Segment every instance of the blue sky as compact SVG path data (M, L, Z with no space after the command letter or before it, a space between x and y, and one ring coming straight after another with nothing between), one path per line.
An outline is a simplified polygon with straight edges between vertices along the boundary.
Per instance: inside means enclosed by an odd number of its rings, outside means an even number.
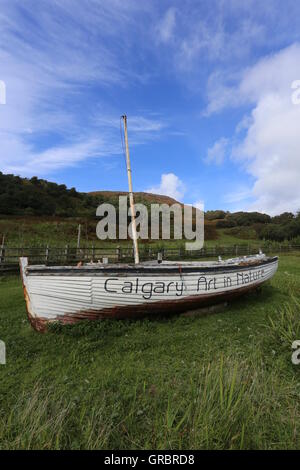
M258 210L272 214L300 209L300 158L299 143L300 107L292 101L292 84L300 78L300 2L296 0L277 0L184 0L178 1L94 0L0 0L0 79L6 83L6 105L0 105L0 171L30 177L34 175L75 187L80 191L128 189L120 136L120 115L126 113L128 117L129 137L135 190L167 194L187 203L204 202L205 209Z

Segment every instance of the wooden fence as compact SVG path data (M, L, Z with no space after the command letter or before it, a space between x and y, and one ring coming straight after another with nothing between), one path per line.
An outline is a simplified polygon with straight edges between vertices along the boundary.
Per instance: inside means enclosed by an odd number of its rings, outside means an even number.
M79 249L67 246L58 248L49 246L43 247L10 247L1 245L0 248L0 274L18 272L19 257L28 256L30 264L60 265L75 265L80 261L97 261L107 257L110 262L132 262L134 259L132 247L119 247L115 248L103 247L88 247ZM162 253L163 259L174 260L178 259L185 260L212 258L220 256L229 257L243 256L257 253L259 249L258 245L247 245L242 245L206 247L200 250L190 251L185 251L184 248L177 247L160 249L147 246L140 246L140 257L141 261L157 259L158 253ZM262 244L260 247L264 253L269 254L274 253L278 254L291 252L300 250L300 246L290 245L280 245Z

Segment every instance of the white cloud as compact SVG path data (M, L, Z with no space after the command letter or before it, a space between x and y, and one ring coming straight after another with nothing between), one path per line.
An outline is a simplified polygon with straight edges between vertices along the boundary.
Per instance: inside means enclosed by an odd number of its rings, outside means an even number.
M262 42L264 38L264 26L248 19L241 19L233 31L228 28L229 24L222 19L222 11L219 10L215 22L205 21L201 18L188 33L179 46L179 58L182 62L182 66L193 65L194 61L197 61L205 56L209 61L220 61L224 63L230 60L237 59L241 59L249 54L250 50L256 45Z
M253 106L250 118L242 121L238 127L243 128L246 133L245 137L240 144L234 146L232 156L234 160L243 164L250 175L256 179L252 191L255 202L248 206L248 210L256 210L274 214L286 211L297 211L300 207L300 147L299 143L300 129L300 107L292 103L292 84L295 80L300 78L300 44L295 44L277 53L261 60L254 66L245 71L237 89L228 89L228 94L235 98L234 104L239 105L247 103ZM225 104L229 106L234 103L231 99Z
M38 150L24 139L24 135L31 136L31 130L27 129L20 133L0 129L1 147L2 152L0 158L1 170L5 173L14 173L27 176L34 175L41 176L49 174L61 169L74 166L87 159L120 155L123 151L120 138L120 123L118 115L101 115L97 121L97 116L90 130L78 128L76 136L76 126L70 121L65 125L67 118L63 115L57 116L45 115L46 122L41 121L39 124L41 132L44 126L51 124L52 131L59 125L70 135L65 136L63 143L54 145L42 151ZM129 125L130 147L141 145L153 140L160 138L162 130L167 129L167 124L162 120L139 116L133 116L128 119ZM1 120L1 110L0 108L0 122Z
M192 204L191 205L197 209L203 211L204 209L204 201L202 200L198 200L196 201Z
M16 0L2 0L0 16L0 79L6 82L6 105L0 106L0 170L6 172L16 172L21 175L45 175L61 168L71 166L87 158L121 153L120 132L113 126L97 124L93 114L96 106L99 114L104 115L101 101L94 94L91 101L91 88L96 85L103 89L116 85L123 87L127 83L135 83L142 80L142 74L135 73L133 68L128 66L127 57L122 51L127 45L127 34L120 40L120 36L134 24L138 25L136 15L142 13L147 8L131 0L124 2L117 0L80 0L74 10L74 2L70 0L58 0L54 2L37 2L29 0L21 5ZM146 141L151 131L159 133L163 126L159 119L135 116L135 129L131 129L132 134L139 133L138 144ZM114 117L119 126L119 112Z
M252 190L251 188L243 187L239 187L235 189L235 191L225 194L223 198L223 201L228 204L234 204L239 203L241 204L250 199L253 198Z
M161 181L159 186L152 187L146 190L146 192L155 194L164 195L171 197L177 200L182 200L185 192L185 187L182 181L176 175L171 173L161 175Z
M176 9L172 7L166 11L166 12L163 17L160 21L156 29L157 34L160 41L166 43L170 41L173 38L176 24Z
M255 104L262 98L271 93L283 95L290 101L292 100L292 93L291 88L293 83L299 76L299 65L298 61L300 50L300 45L297 42L289 47L269 56L263 58L253 66L246 69L236 74L216 72L211 75L208 82L208 104L205 115L209 115L230 107L239 107L244 105Z
M222 138L216 142L215 143L212 147L208 149L206 159L205 157L205 162L209 164L210 163L214 163L217 165L221 165L223 162L225 158L229 142L227 138Z
M157 133L167 128L169 124L162 117L158 116L151 116L131 115L127 117L128 124L130 131L137 134ZM105 127L109 127L119 129L120 124L119 122L119 118L115 113L114 115L110 114L95 114L95 122L99 125Z
M52 147L44 151L38 152L27 146L25 147L24 142L16 141L15 137L13 142L8 140L3 144L11 150L14 149L14 160L7 160L2 163L2 168L5 173L14 173L20 175L28 176L33 175L42 176L67 167L71 167L88 158L108 156L118 153L118 149L113 147L103 139L87 138L80 142L76 142L72 144ZM26 155L24 159L24 154Z
M243 2L238 0L210 0L206 6L193 0L186 0L178 7L176 17L173 7L169 9L155 30L155 35L159 31L160 42L164 42L168 47L166 56L162 50L156 51L166 60L174 66L176 77L181 79L194 93L203 89L199 82L199 77L204 78L210 68L211 64L223 71L236 71L248 62L253 63L253 59L261 54L261 50L278 50L286 45L299 39L299 22L300 4L294 0L286 0L284 10L280 0L270 0L263 2L259 0L248 0ZM176 35L174 31L176 25Z

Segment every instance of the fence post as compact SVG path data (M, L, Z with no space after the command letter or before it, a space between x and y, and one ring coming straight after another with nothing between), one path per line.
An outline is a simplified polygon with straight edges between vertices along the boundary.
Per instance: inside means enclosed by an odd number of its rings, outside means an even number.
M120 246L117 246L116 251L116 255L118 262L121 260L121 251Z
M93 243L92 248L92 262L94 262L95 256L95 247Z
M80 249L81 233L81 224L78 225L78 230L77 243L77 247L78 251Z
M49 256L49 247L47 244L45 255L45 264L48 264Z
M69 247L68 243L65 247L65 263L68 264L69 252Z
M0 263L4 263L5 259L5 248L4 244L2 244L0 250Z

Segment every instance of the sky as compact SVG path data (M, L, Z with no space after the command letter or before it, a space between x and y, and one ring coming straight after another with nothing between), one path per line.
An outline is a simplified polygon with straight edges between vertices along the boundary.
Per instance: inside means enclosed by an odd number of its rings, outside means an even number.
M144 0L0 0L0 87L5 84L5 104L0 100L0 171L27 177L37 176L84 191L107 190L127 190L127 178L120 134L120 115L128 115L128 130L134 190L168 195L188 204L204 204L205 210L258 211L273 215L288 211L296 212L300 207L300 2L294 0L275 0Z

